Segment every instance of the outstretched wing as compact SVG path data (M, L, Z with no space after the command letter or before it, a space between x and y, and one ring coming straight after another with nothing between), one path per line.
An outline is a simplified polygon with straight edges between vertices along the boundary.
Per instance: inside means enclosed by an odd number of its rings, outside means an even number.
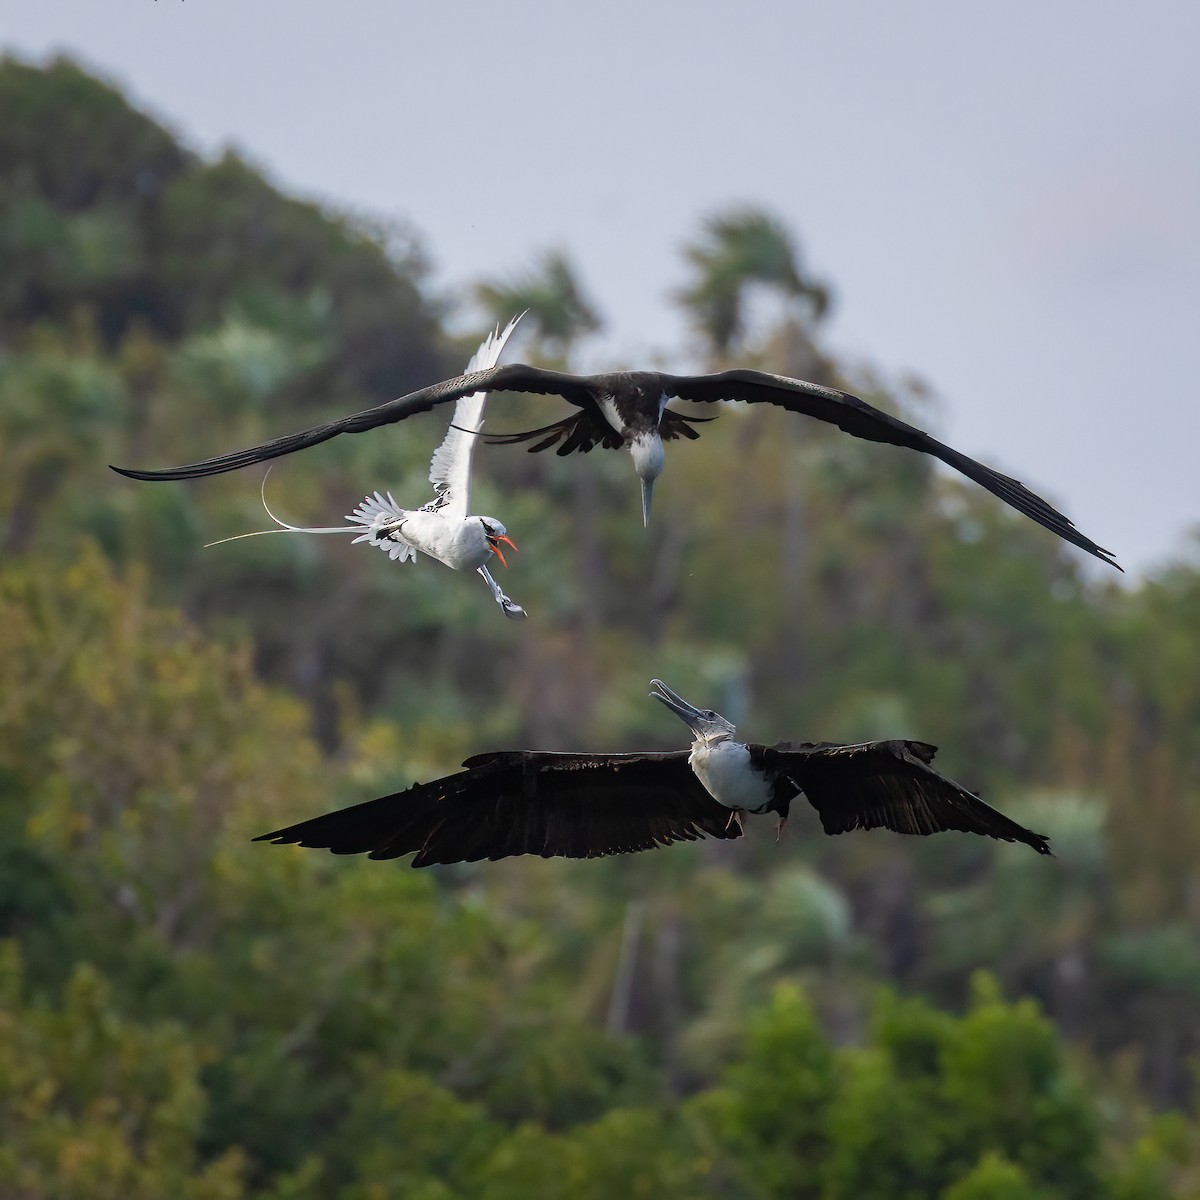
M729 811L710 796L688 766L688 751L663 754L560 754L516 751L483 754L467 759L460 773L266 834L255 840L328 849L337 854L367 853L373 859L390 859L414 852L413 867L533 854L548 857L587 858L645 850L702 837L735 838L742 832Z
M470 500L470 480L474 449L482 426L487 391L477 391L457 400L447 435L433 454L429 478L438 495L433 507L443 509L448 516L462 520L468 515ZM465 375L494 367L509 337L521 318L521 314L512 319L501 334L499 327L489 334L468 364Z
M660 376L667 394L695 402L738 400L750 403L770 403L835 425L847 433L867 440L902 446L936 457L1058 536L1120 570L1111 553L1082 534L1067 517L1015 479L996 471L951 448L926 433L848 393L836 389L749 369L735 369L705 376Z
M770 768L782 770L803 793L818 813L825 833L833 835L856 829L885 827L901 834L926 835L946 830L956 830L1027 844L1041 854L1052 854L1046 836L1032 832L991 807L976 795L944 776L931 766L937 747L917 741L895 740L851 745L791 743L752 748Z
M520 364L511 364L501 367L493 367L438 383L364 411L245 449L184 466L152 471L112 466L113 471L130 478L153 481L190 479L215 475L272 459L317 445L343 433L357 433L400 421L480 391L491 393L504 392L558 395L581 408L593 404L587 387L579 377Z

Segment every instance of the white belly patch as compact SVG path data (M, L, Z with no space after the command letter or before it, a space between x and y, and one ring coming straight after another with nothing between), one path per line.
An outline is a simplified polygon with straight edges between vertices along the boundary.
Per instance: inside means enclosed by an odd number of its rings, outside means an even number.
M693 770L704 786L717 801L728 808L738 808L753 812L761 810L771 799L771 790L766 781L752 766L748 749L741 743L728 741L709 747L704 745L693 751L688 760Z

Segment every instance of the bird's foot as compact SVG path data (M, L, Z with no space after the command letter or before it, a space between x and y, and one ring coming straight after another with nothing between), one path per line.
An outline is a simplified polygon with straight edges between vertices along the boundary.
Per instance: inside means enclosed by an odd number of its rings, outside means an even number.
M782 815L778 820L777 826L776 839L777 843L782 840L787 829L788 823L788 818Z
M528 614L524 608L511 600L504 592L485 566L480 566L477 570L492 592L494 598L506 616L513 620L526 620Z
M734 808L731 812L725 828L727 833L735 827L736 827L740 833L744 833L744 822L742 809Z

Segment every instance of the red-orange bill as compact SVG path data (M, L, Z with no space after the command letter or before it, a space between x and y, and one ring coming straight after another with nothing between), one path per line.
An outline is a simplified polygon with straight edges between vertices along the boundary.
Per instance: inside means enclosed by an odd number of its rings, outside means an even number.
M507 563L503 553L498 544L502 542L511 547L514 551L519 552L519 550L515 543L506 535L499 535L497 536L491 536L487 539L497 557L499 558L503 566L507 567Z

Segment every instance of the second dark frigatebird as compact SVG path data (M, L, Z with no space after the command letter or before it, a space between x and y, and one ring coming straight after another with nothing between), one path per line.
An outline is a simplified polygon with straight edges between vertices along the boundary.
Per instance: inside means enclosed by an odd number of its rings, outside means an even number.
M882 827L904 834L925 835L952 829L1028 845L1040 854L1052 854L1046 837L1024 828L931 766L937 747L919 741L894 740L852 744L784 742L769 746L737 741L735 726L715 711L695 708L657 679L650 693L690 726L694 739L690 750L665 753L602 754L501 751L469 757L456 774L280 829L254 839L388 859L413 854L412 867L499 859L528 853L545 857L590 858L644 850L705 837L732 839L742 835L744 813L776 813L782 830L792 801L802 794L817 811L826 834Z
M751 369L734 369L707 375L676 375L647 371L625 371L582 376L521 364L509 364L472 372L424 388L361 412L248 448L180 467L152 470L113 467L121 475L142 480L184 480L223 473L317 445L343 433L356 433L395 423L476 392L557 395L579 410L537 430L483 436L492 444L532 442L531 453L556 446L558 455L589 451L597 445L611 449L628 448L641 484L644 522L648 523L654 483L665 466L664 441L700 436L694 424L714 419L681 413L666 407L671 398L701 404L729 401L770 404L832 424L855 437L904 447L934 456L1068 542L1120 569L1112 554L1081 533L1067 517L1016 480L986 466L852 394L834 388Z

